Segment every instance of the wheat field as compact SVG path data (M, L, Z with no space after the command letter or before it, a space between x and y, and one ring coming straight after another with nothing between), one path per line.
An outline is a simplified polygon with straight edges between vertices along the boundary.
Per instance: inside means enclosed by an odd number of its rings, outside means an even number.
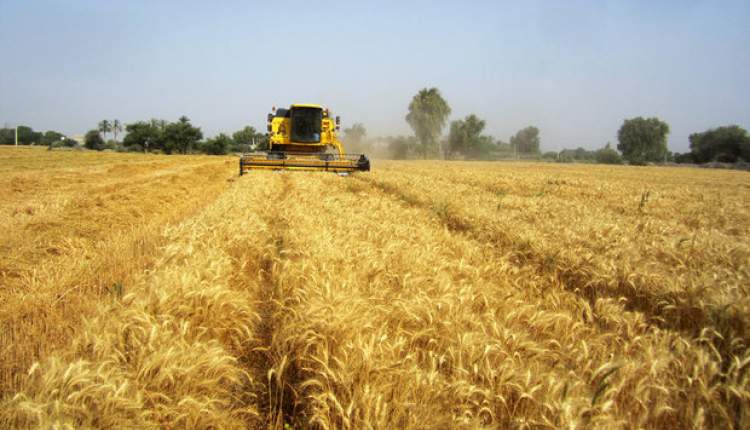
M750 177L748 173L684 168L426 161L375 161L372 172L343 177L325 173L260 172L238 177L236 157L51 152L30 148L1 148L0 157L0 428L318 428L322 429L459 428L750 428Z

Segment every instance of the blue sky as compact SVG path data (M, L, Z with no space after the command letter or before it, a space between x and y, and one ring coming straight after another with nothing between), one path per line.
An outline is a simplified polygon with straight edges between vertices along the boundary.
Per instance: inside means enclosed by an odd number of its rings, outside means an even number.
M404 120L409 100L420 88L437 86L453 109L452 120L473 112L487 121L487 133L505 140L522 126L537 125L542 131L542 148L549 150L581 146L593 149L615 140L622 119L637 116L658 116L671 124L670 149L685 152L689 133L733 123L750 129L750 1L537 1L519 2L483 1L282 2L98 1L0 1L0 124L27 124L39 130L53 129L80 135L104 117L129 122L154 117L173 120L185 114L208 135L252 125L261 128L269 108L297 102L323 103L342 116L344 126L362 121L372 136L411 133Z

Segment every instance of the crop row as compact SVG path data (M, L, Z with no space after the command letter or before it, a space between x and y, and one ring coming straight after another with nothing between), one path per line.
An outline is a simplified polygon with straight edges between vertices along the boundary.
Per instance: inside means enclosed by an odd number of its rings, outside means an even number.
M724 374L712 355L677 333L655 329L639 314L630 312L614 298L585 299L560 286L560 279L514 261L513 253L504 255L458 229L445 229L444 217L436 211L402 201L359 182L347 182L324 176L316 179L289 177L284 196L272 283L283 291L282 323L277 324L271 347L281 365L274 374L285 376L291 386L286 395L294 395L292 414L304 423L330 428L436 427L461 424L471 428L479 425L560 427L625 425L655 427L686 425L698 421L713 425L737 420L734 407L748 391L743 362Z
M629 309L643 312L655 325L684 331L697 338L707 326L717 331L724 337L738 340L721 345L723 355L742 355L748 345L750 305L747 280L750 276L750 250L745 243L712 229L692 230L679 223L638 214L615 215L599 200L583 196L523 195L523 191L538 185L532 176L516 180L508 195L490 191L490 185L480 186L470 180L459 181L445 173L417 176L413 173L391 171L365 179L372 185L405 201L435 211L449 228L467 232L480 241L515 254L519 264L534 264L543 272L555 274L569 289L577 291L592 300L597 297L625 298ZM621 190L620 200L627 199L627 193ZM735 216L747 216L746 211Z

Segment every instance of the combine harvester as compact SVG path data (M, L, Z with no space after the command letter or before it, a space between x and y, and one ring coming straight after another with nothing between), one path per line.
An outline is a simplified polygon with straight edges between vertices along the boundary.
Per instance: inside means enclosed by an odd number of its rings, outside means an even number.
M268 117L269 150L244 154L240 158L240 176L251 170L286 170L325 171L346 174L357 171L370 171L370 160L363 154L346 154L342 144L338 139L336 133L340 128L340 117L333 119L329 110L319 105L307 104L292 104L289 109L273 108L273 112ZM336 152L328 152L329 146Z

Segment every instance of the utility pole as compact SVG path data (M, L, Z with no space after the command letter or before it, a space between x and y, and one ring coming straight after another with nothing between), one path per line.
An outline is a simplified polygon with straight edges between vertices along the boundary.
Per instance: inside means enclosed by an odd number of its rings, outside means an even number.
M15 145L17 148L18 144L18 126L16 126L15 129Z

